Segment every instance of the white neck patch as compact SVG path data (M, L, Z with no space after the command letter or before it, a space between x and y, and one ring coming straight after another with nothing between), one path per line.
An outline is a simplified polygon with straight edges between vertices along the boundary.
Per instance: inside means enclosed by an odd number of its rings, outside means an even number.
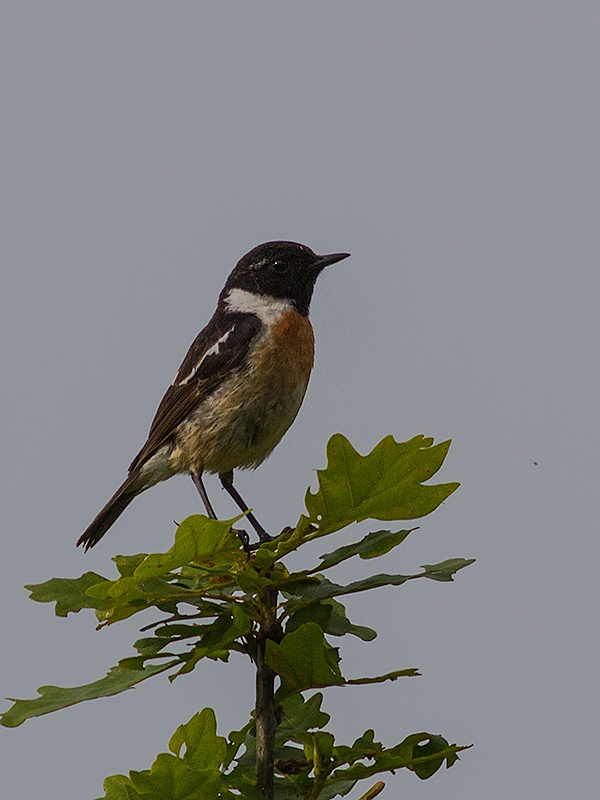
M256 294L239 288L235 288L230 290L225 302L227 307L230 311L250 313L254 314L267 326L277 321L282 314L287 311L294 310L291 304L288 300L271 297L267 295Z

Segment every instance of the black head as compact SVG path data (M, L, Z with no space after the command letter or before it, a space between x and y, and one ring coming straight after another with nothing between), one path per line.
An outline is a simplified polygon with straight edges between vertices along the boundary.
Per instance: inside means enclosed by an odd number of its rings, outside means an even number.
M318 276L325 267L348 257L349 253L339 253L322 256L317 255L308 247L297 243L284 241L275 241L262 244L254 248L240 260L230 275L221 295L221 299L225 299L231 289L237 288L256 294L290 301L299 313L307 315L315 283Z

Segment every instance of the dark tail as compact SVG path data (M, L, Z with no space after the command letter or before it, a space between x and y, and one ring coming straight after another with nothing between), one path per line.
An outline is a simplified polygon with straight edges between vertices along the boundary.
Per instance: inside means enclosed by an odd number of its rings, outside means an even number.
M83 545L85 551L96 545L136 496L140 491L132 489L133 478L138 476L129 476L98 514L77 541L77 546Z

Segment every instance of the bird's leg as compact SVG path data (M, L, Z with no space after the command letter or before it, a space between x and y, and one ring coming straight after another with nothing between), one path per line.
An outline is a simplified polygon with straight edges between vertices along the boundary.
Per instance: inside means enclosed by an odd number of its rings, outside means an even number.
M208 517L216 520L217 518L203 483L201 475L201 472L192 472L191 476L194 483L199 492L206 509ZM236 532L244 550L248 555L251 551L251 547L248 535L245 531L237 530Z
M202 472L192 472L191 477L200 495L206 510L208 517L216 520L217 517L211 504L202 480Z
M246 513L246 517L258 535L260 542L270 541L272 537L267 533L249 509L247 505L233 484L233 470L227 473L220 473L219 477L223 486L241 510Z

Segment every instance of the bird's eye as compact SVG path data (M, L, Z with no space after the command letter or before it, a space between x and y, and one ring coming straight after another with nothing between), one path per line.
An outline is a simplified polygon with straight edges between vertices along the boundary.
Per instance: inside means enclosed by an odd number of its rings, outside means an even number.
M280 273L284 273L288 270L289 266L288 262L282 259L276 259L272 264L272 268L276 271Z

